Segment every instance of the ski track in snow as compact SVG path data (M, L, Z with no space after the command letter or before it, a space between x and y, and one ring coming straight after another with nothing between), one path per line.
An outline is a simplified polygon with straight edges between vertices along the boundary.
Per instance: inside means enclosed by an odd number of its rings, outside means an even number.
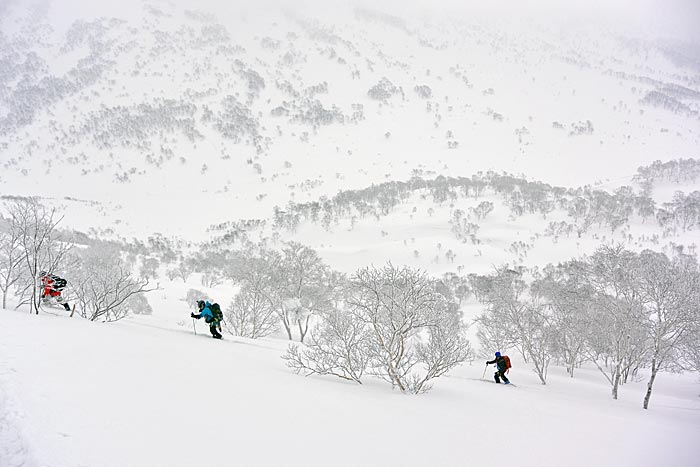
M5 467L35 467L37 465L33 458L29 445L22 431L20 424L21 415L16 401L10 396L5 388L6 381L9 379L9 373L13 371L11 367L9 367L0 358L0 466ZM4 352L9 352L10 349L0 345Z

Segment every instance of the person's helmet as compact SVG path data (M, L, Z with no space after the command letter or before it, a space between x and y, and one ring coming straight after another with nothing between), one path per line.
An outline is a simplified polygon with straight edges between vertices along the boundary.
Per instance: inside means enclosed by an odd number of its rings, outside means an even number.
M500 352L496 352L495 355L497 357L501 357L501 353Z
M44 276L48 274L47 272L42 270L41 272L40 270L39 274L38 272L39 276Z
M198 308L200 311L204 309L205 307L205 302L201 300L200 299L197 303Z

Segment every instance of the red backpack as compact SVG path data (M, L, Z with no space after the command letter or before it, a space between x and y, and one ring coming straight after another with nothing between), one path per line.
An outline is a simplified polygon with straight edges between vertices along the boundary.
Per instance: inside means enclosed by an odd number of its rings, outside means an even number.
M506 366L506 369L505 373L508 373L510 368L511 368L511 362L508 356L506 355L504 355L503 358L505 362Z

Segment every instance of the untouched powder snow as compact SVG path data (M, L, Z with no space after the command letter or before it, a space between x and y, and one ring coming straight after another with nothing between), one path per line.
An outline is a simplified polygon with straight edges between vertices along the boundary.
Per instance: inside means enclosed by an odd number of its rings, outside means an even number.
M607 383L596 370L582 369L572 381L561 368L551 368L548 386L539 385L536 375L515 355L510 377L518 387L498 386L487 379L480 381L484 368L482 359L460 366L447 377L438 379L432 391L420 396L404 396L376 379L360 385L329 377L302 377L290 372L281 357L289 342L275 339L247 340L227 336L220 342L209 338L201 322L196 337L187 318L176 324L160 315L128 318L120 322L104 324L44 314L39 316L4 310L0 314L0 463L2 467L237 466L484 466L492 464L526 466L696 466L700 433L700 400L695 376L662 374L657 383L650 410L641 409L644 382L624 385L618 402L610 399ZM188 316L185 307L170 310L171 316Z

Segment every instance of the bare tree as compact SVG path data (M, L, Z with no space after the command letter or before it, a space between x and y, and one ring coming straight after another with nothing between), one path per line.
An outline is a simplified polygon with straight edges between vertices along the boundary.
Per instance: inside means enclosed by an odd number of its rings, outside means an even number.
M390 264L380 269L366 268L358 271L351 280L347 304L354 318L367 326L371 337L368 346L372 373L384 379L403 392L420 393L429 389L428 381L444 374L450 369L470 357L471 349L465 335L463 326L444 296L436 291L434 282L422 272L405 267L399 269ZM421 365L424 371L417 371Z
M570 376L574 376L575 368L586 360L584 349L586 345L585 331L592 313L591 308L595 302L592 289L586 286L580 277L583 266L579 261L572 261L555 267L549 267L545 268L543 277L539 278L533 283L531 288L533 296L540 298L549 309L554 333L554 346L553 351L563 356L563 361Z
M172 280L176 278L180 278L183 282L187 282L187 281L190 276L194 271L195 267L194 268L193 260L189 258L185 258L180 260L175 266L169 269L166 273L168 278Z
M664 254L645 250L640 254L636 272L646 319L644 325L648 335L651 371L643 404L644 409L648 409L654 382L660 370L678 368L680 355L684 341L698 337L688 334L697 327L697 305L700 299L700 271L694 257L680 254L671 260Z
M71 245L60 240L56 228L62 218L57 218L56 209L48 210L33 198L16 200L10 203L8 207L12 225L11 229L16 232L21 250L25 271L24 280L17 284L20 298L19 306L26 304L30 304L30 310L38 314L39 310L39 285L37 280L39 271L43 269L50 272L58 270L59 266L71 249Z
M236 260L234 270L227 275L259 296L265 298L276 312L282 322L289 339L293 340L292 328L296 325L302 343L307 333L313 316L331 309L335 291L341 278L326 266L315 251L298 243L291 242L286 244L281 253L263 248L256 254L250 254Z
M697 323L690 329L688 337L682 344L681 353L679 357L681 365L684 370L694 371L700 373L700 316L695 315L699 318Z
M279 280L281 268L281 256L278 252L270 250L261 250L258 255L250 254L243 256L238 264L233 265L228 275L251 293L266 300L270 308L274 310L283 325L289 340L293 340L292 329L292 317L288 309L284 295L283 285Z
M254 339L267 336L277 331L278 325L278 316L267 297L262 293L260 287L245 283L226 312L226 323L233 334L237 336L246 337Z
M115 249L91 247L82 253L80 265L77 276L74 280L73 290L78 302L78 313L83 317L92 321L102 318L106 321L114 321L124 318L129 310L130 301L134 295L154 290L148 288L149 282L148 278L140 278L134 277L131 270L122 258L120 252Z
M365 268L355 274L348 285L344 304L319 314L319 322L311 332L311 342L305 346L292 345L284 357L288 365L298 373L329 375L360 383L364 374L373 374L389 382L403 392L421 393L430 389L430 381L442 375L472 355L455 303L450 303L446 296L437 290L437 282L430 279L423 273L406 267L400 269L388 265L380 269Z
M519 346L522 352L530 357L535 371L543 385L546 384L546 380L548 372L548 368L552 358L554 345L556 340L556 331L551 314L551 310L544 304L533 298L524 311L513 323L514 327L519 338Z
M477 338L480 343L479 357L493 357L493 349L503 350L515 347L516 342L508 328L502 325L498 318L489 313L483 313L477 317L474 321L477 326Z
M21 268L23 257L20 241L20 233L15 223L10 223L8 227L8 232L0 231L0 290L2 293L2 308L6 310L7 300L7 296L10 290L21 278Z
M213 300L205 292L195 289L189 289L187 293L185 298L181 299L186 302L189 307L195 307L199 300L209 301L213 303Z
M158 277L158 273L157 271L160 266L160 262L157 257L141 256L141 262L140 275L148 279L153 279Z
M483 201L475 207L469 209L470 213L473 213L477 219L481 220L486 218L487 215L493 211L494 207L493 203L488 201Z
M479 278L475 276L471 281L475 288L475 293L481 302L487 305L487 313L478 318L480 337L498 340L487 342L482 341L482 345L504 345L518 349L525 359L534 365L534 369L542 384L546 384L547 374L555 338L554 328L550 311L544 302L537 297L530 294L528 285L521 277L521 273L501 266L493 276Z
M309 328L311 317L331 309L331 296L335 287L330 269L321 259L315 250L295 242L288 242L283 250L278 278L282 286L281 295L286 304L285 312L292 315L290 321L296 322L299 331L300 341L303 342ZM294 302L298 306L288 306Z
M136 293L138 294L133 294L125 301L124 306L127 312L140 315L150 315L154 312L146 297L144 293Z
M325 375L332 375L361 384L361 379L368 367L370 360L370 354L368 346L370 339L369 333L365 324L346 312L335 309L323 314L318 327L311 331L310 340L306 345L291 345L283 357L286 361L288 366L298 373Z
M620 385L628 371L643 362L647 348L646 335L643 325L643 310L638 279L635 273L635 255L621 246L603 246L598 249L588 262L588 268L585 273L587 283L595 290L596 300L587 328L587 344L586 351L589 357L611 385L613 399L617 399Z

